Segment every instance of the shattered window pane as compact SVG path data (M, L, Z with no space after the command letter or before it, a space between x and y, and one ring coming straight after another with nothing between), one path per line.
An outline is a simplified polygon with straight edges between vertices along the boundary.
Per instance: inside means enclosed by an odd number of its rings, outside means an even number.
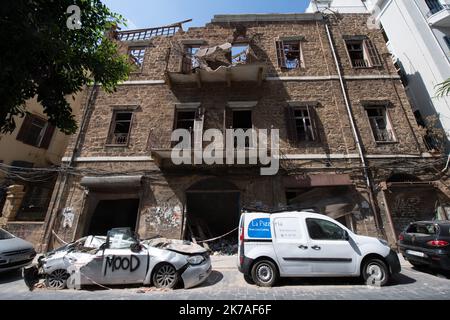
M285 57L285 68L290 69L295 69L300 67L301 65L301 53L300 42L298 41L292 41L288 42L283 42L283 50Z
M182 129L193 130L196 113L195 111L178 111L177 114L177 121L175 130L176 129Z
M363 43L363 41L348 41L347 44L347 48L352 64L353 67L368 67L368 63L365 57Z
M313 128L311 123L311 119L307 108L302 108L300 109L296 109L294 112L295 118L295 122L297 137L298 141L314 141L315 139Z
M144 61L145 49L144 47L130 47L129 52L129 54L130 58L135 65L139 68L141 68L143 64Z
M234 64L245 63L247 59L247 54L249 47L249 45L247 44L236 44L238 45L233 45L232 50L232 64Z
M129 134L131 126L132 116L132 112L116 112L114 115L114 121L112 127L112 132L110 133L109 142L111 144L127 144L128 142Z
M383 105L382 107L370 107L366 108L366 110L374 137L377 142L388 142L395 141L392 128L386 113L386 109Z
M198 59L199 58L194 55L199 51L200 46L196 46L190 45L184 47L185 54L183 60L183 72L185 73L189 73L193 70L200 67L200 64Z

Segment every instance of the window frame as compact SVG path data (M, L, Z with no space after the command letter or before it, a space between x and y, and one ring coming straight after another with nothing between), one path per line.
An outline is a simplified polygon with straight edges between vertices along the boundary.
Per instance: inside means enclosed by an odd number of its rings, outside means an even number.
M16 136L16 140L20 141L25 144L31 146L38 148L47 149L49 148L54 133L55 127L50 124L48 120L36 114L29 113L22 119L24 119L20 128ZM30 127L33 123L34 120L42 121L44 123L41 129L39 134L36 138L36 143L32 143L29 141L27 139L29 132Z
M181 72L184 74L191 74L193 73L195 68L200 67L200 65L197 58L197 66L194 66L194 57L195 53L189 52L188 51L188 50L197 49L197 51L201 49L203 43L199 42L197 43L184 43L182 44L183 48L183 53L181 61ZM185 62L187 61L189 60L190 64L189 63L190 68L188 71L187 66L188 64ZM191 57L189 58L189 54Z
M113 110L113 112L107 137L107 142L106 140L105 146L112 147L128 147L129 145L131 133L135 115L133 114L136 113L132 110L120 109L116 109L118 110ZM122 144L112 142L114 141L113 136L117 122L116 118L117 114L121 114L119 113L130 113L131 117L129 121L129 129L127 135L126 143ZM124 122L126 121L121 121Z
M383 64L379 53L372 41L368 36L364 35L356 35L354 36L344 36L343 40L344 40L345 49L352 69L369 69L383 67ZM366 66L355 66L349 50L348 45L352 43L361 42L363 56Z
M337 224L331 221L325 219L315 218L307 218L305 219L306 231L307 229L309 239L316 241L347 241L344 236L347 232L347 230L346 230ZM311 236L308 224L308 220L312 220L323 221L331 224L342 230L343 234L343 238L341 239L318 239L314 238Z
M294 101L288 101L288 105L286 107L286 125L287 137L293 147L300 147L304 145L319 145L322 141L320 129L318 124L319 120L319 116L316 110L320 103L313 101L308 102ZM299 110L307 110L308 116L310 123L310 130L314 140L300 140L298 135L296 119L295 112Z
M368 104L364 105L364 110L368 123L369 127L373 140L376 144L389 144L398 143L398 142L394 128L392 125L392 122L389 113L388 108L388 104ZM367 112L371 109L382 109L384 113L384 119L386 123L386 130L391 130L392 140L388 141L377 140L376 136L371 123L371 118Z
M137 67L137 71L133 71L132 73L140 73L142 72L145 60L145 55L147 50L147 46L129 46L127 52L130 59L134 61L131 62ZM142 56L142 62L139 66L134 59L135 59L135 56L130 52L134 51L135 50L143 51Z
M306 67L303 51L303 44L302 44L304 41L303 37L292 37L298 39L289 39L289 37L285 38L281 37L275 40L275 45L277 61L278 66L281 70L282 71L288 71L305 69ZM298 43L299 47L299 59L300 59L298 67L292 68L287 68L286 64L285 43ZM280 52L283 52L283 58L280 57ZM281 62L284 61L283 63Z
M293 107L294 117L293 119L294 123L296 138L297 143L305 143L316 142L318 141L317 130L314 124L314 119L311 118L315 115L311 115L310 108L312 107L308 106L303 106L305 107ZM305 133L305 137L307 138L308 134L307 134L308 130L311 136L312 138L311 140L305 139L306 140L300 140L299 138L299 134L297 122L298 119L302 119L302 122L304 127ZM298 111L302 112L302 116L301 117L297 117L296 112L299 112ZM306 120L309 120L309 131L307 126L306 124ZM305 111L307 113L307 117L303 116Z

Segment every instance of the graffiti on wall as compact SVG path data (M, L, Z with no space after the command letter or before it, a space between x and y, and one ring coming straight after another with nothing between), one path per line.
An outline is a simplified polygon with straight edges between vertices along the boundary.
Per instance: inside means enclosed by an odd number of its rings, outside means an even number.
M74 217L74 209L70 207L65 207L67 208L64 208L62 213L63 219L63 227L66 228L72 228Z
M147 208L144 212L145 222L151 226L160 226L162 225L170 227L176 227L181 224L182 216L182 211L181 206L177 204L163 203L158 206Z

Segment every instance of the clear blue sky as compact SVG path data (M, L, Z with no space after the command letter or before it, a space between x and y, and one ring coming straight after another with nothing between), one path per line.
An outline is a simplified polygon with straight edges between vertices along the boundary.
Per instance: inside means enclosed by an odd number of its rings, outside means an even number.
M152 27L168 24L188 19L194 20L185 27L198 26L202 26L210 21L215 14L265 13L303 13L310 0L102 0L113 11L121 14L129 20L128 29Z

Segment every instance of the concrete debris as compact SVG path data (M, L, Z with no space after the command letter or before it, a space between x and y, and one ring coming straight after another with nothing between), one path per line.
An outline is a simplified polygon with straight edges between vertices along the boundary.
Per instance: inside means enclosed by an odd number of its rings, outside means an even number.
M237 254L238 249L238 245L236 241L236 240L223 239L219 239L219 240L209 243L210 248L213 253L211 254L216 256L218 255L222 255L229 256Z

